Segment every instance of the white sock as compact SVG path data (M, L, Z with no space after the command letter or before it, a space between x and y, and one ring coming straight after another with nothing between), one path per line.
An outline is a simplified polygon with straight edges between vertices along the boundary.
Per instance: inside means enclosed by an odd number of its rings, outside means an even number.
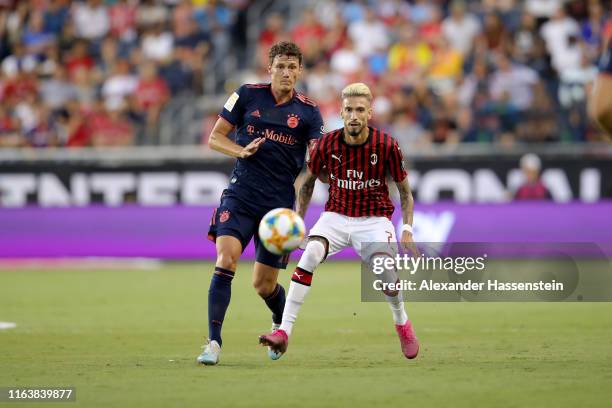
M385 294L385 298L388 303L392 313L394 322L397 325L404 325L408 321L408 317L404 307L402 292L398 291L397 295L391 296ZM384 282L396 282L398 279L397 271L394 269L386 269L381 277ZM374 255L381 256L385 256L392 257L383 253L377 253ZM372 257L371 261L372 263L374 259ZM372 264L371 266L372 270L374 270Z
M403 298L400 290L397 295L393 297L386 295L384 296L388 303L392 313L394 322L397 325L403 325L408 321L408 317L404 307Z
M315 240L309 241L303 254L292 277L283 313L282 321L280 329L291 335L292 329L305 298L310 289L310 285L312 278L312 273L323 260L325 255L325 247L322 242Z
M304 300L310 289L310 286L291 281L285 305L280 329L285 331L289 337L291 335L292 329L300 309L300 308L304 302Z

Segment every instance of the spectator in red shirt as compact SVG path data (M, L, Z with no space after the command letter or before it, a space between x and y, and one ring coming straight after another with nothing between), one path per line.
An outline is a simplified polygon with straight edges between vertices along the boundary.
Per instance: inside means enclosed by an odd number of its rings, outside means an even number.
M146 122L147 134L156 137L158 120L161 112L170 95L168 87L165 81L158 75L156 65L150 61L144 63L141 68L138 83L133 96L134 108L135 113Z
M519 187L514 196L515 200L549 200L552 198L549 190L545 187L540 178L541 165L541 161L538 156L532 153L530 153L523 156L520 161L520 166L526 181Z
M110 20L110 31L113 36L123 42L131 42L135 40L137 35L136 30L137 6L127 0L119 0L116 4L112 5L109 10Z
M265 28L261 31L257 44L258 63L259 67L267 67L268 63L268 51L272 45L280 41L285 34L283 30L284 28L284 21L282 16L277 13L271 13L267 19L265 24Z
M164 80L157 75L157 69L155 64L151 62L146 62L142 67L140 71L140 75L137 87L134 95L137 109L144 111L147 111L151 109L160 109L167 101L169 94L167 86Z
M19 71L16 76L8 79L4 86L3 99L13 106L30 96L36 96L38 93L38 84L35 76L32 72Z
M91 133L88 124L91 116L82 111L81 111L79 103L75 100L67 102L65 111L60 112L60 124L65 133L66 143L66 147L85 147L91 145Z
M306 9L303 14L301 21L292 29L292 40L302 49L308 48L309 42L316 42L320 43L323 39L326 33L324 27L317 21L314 12L310 9Z
M65 60L65 66L69 76L73 81L75 78L75 73L81 69L84 69L89 72L95 67L95 59L89 54L88 47L88 42L81 40L75 43Z
M19 130L20 126L19 120L13 115L5 104L0 103L0 148L5 147L20 147L26 145L26 142L23 136Z
M91 144L95 147L104 146L126 146L133 145L135 136L134 128L125 115L125 102L119 98L107 100L104 105L104 110L99 114L94 116L90 121Z
M442 36L442 22L443 16L440 9L437 7L431 7L431 16L430 20L425 22L419 26L418 30L421 37L428 42L435 43L437 37Z

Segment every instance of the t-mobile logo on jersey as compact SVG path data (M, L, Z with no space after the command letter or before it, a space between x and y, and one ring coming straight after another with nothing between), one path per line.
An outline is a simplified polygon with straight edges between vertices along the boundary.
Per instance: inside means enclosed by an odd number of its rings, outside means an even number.
M265 129L264 133L264 137L267 139L285 144L291 145L295 145L296 144L296 140L293 136L285 134L281 132L277 132L273 130L267 129Z
M363 171L348 169L347 172L347 179L336 179L338 187L351 190L360 190L380 186L381 184L380 180L376 179L370 179L363 181Z
M267 139L284 144L290 145L292 146L297 144L297 140L294 136L286 134L282 132L278 132L267 128L263 130L253 125L247 125L246 130L249 135L256 135L259 137L264 137Z

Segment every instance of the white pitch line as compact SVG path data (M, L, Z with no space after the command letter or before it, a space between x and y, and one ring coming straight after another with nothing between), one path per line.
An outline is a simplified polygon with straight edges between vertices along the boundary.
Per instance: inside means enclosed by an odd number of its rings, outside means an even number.
M12 329L16 327L17 325L16 323L12 322L0 322L0 330Z

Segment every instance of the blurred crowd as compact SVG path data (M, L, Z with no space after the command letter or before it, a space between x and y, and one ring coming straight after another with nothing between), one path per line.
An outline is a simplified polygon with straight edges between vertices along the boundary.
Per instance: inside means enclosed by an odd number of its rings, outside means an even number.
M457 0L301 1L307 6L294 17L272 11L267 14L254 43L247 43L246 13L257 1L241 0L0 0L0 146L85 146L158 144L160 115L169 101L184 94L205 98L229 92L241 82L267 82L267 51L274 42L289 39L299 44L304 54L305 73L300 86L319 104L328 130L342 125L339 116L339 92L345 84L355 81L367 82L374 92L374 124L391 132L407 148L436 144L477 143L579 142L599 140L600 132L586 117L586 99L597 72L596 62L612 31L609 0ZM235 72L213 72L227 58L236 59ZM229 79L222 87L204 87L208 75ZM216 116L216 111L203 121L202 141ZM237 75L242 68L248 68L248 75Z
M202 96L204 76L212 59L219 58L230 44L230 36L237 23L235 17L248 4L241 0L226 2L187 0L82 0L0 0L0 146L10 147L27 146L41 147L48 146L118 146L158 143L160 114L170 99L185 94Z
M304 80L309 95L320 103L328 128L340 127L338 97L341 87L351 81L360 80L372 85L374 96L374 123L390 131L405 146L475 142L510 144L528 142L573 141L577 142L599 140L600 132L586 117L586 98L597 72L597 61L604 46L604 40L612 34L612 21L609 14L610 3L596 0L555 0L413 1L381 0L368 5L360 2L321 1L314 4L293 27L285 27L281 16L271 16L260 38L261 64L266 46L280 38L292 38L303 48L307 73Z

